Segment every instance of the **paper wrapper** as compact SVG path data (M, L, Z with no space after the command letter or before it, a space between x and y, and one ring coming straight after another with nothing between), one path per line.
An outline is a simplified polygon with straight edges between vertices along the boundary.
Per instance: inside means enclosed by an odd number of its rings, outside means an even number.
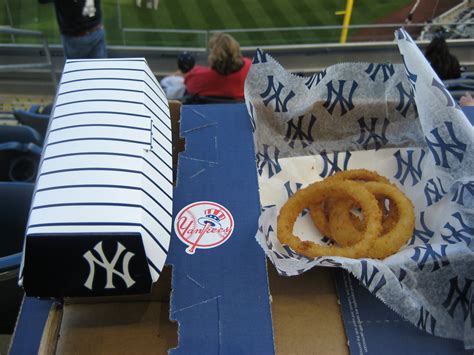
M288 73L270 55L258 50L247 78L245 89L246 103L253 125L261 205L261 214L256 238L280 274L289 276L301 274L315 266L341 267L351 272L374 294L391 308L421 329L438 336L463 340L466 348L474 348L474 244L472 240L474 232L474 129L407 33L402 29L395 32L404 65L357 63L337 64L312 77L301 77ZM396 254L383 260L330 257L309 258L299 255L278 241L276 233L277 216L281 207L294 192L337 171L365 167L391 179L415 204L416 227L413 236ZM314 226L306 211L294 226L294 233L302 239L324 244L329 242Z

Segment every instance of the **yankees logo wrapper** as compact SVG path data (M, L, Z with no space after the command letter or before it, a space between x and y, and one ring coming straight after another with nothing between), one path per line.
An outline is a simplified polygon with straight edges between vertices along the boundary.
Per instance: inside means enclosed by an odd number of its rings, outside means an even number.
M137 294L150 292L152 285L159 277L167 256L172 224L172 142L170 113L165 95L144 59L84 60L70 60L66 63L55 101L45 141L26 232L23 259L19 282L29 296L61 298Z
M417 327L436 336L463 340L466 349L474 346L474 187L474 129L408 34L401 28L395 34L400 52L400 64L358 63L336 64L312 76L302 77L289 73L267 53L257 49L245 86L246 104L253 129L261 208L256 239L281 275L298 275L316 266L340 267L349 271L373 294ZM413 202L415 210L415 228L412 236L398 252L382 260L365 258L359 259L325 256L312 259L299 254L277 239L277 219L280 209L295 192L338 171L361 168L374 171L390 180ZM292 231L301 239L324 245L331 243L314 225L307 210L302 211Z

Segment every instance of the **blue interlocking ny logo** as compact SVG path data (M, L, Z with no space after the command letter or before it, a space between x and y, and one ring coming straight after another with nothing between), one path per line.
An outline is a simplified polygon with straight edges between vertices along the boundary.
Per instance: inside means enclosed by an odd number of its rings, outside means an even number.
M421 180L422 176L422 171L421 166L425 153L422 149L415 166L414 157L413 157L415 150L405 150L406 158L402 157L402 152L403 151L399 150L393 154L397 162L397 172L394 177L401 183L399 184L405 185L405 182L408 176L411 176L412 186L415 186Z
M252 132L255 132L256 128L256 122L254 116L254 107L250 101L249 100L249 105L248 109L250 118L250 120L252 128Z
M400 268L399 272L398 279L402 287L403 287L403 284L402 283L405 278L407 275L407 273L405 269L401 268Z
M316 74L311 75L305 83L305 84L309 90L310 89L314 86L317 86L321 80L325 77L326 73L326 69Z
M455 191L454 195L453 196L452 201L455 202L460 205L464 206L464 200L471 200L474 195L474 181L470 181L466 183L461 183Z
M288 110L287 105L289 100L293 98L295 94L292 90L284 96L282 92L285 86L282 83L278 82L278 86L275 86L274 79L274 75L267 75L268 84L266 90L259 95L263 98L263 104L267 107L270 102L275 101L275 112L287 112Z
M434 128L430 133L434 139L432 142L426 135L425 139L430 150L435 160L435 164L442 167L447 168L451 167L448 161L448 153L449 153L460 162L462 162L467 145L462 142L458 140L454 132L452 122L445 121L444 123L450 138L451 143L444 141L441 136L439 132L439 127Z
M295 189L291 188L291 184L290 181L287 181L284 185L285 188L287 193L288 198L289 198L297 191L301 189L302 185L301 183L295 183Z
M434 233L433 231L428 228L425 222L425 211L421 211L423 212L420 212L420 218L419 218L421 226L422 229L415 229L410 241L409 244L410 245L416 244L418 240L425 244L433 237Z
M427 181L425 186L424 188L424 192L426 200L426 206L430 206L435 203L436 203L442 199L446 193L439 178L436 178L437 182L432 178Z
M452 97L448 90L446 88L443 83L439 82L434 78L432 80L432 86L438 88L445 97L447 101L446 107L454 107L458 109L460 109L456 102Z
M432 265L431 271L433 272L441 268L440 267L449 265L449 261L447 257L446 252L447 245L440 245L439 253L435 250L431 244L427 244L422 246L418 246L414 248L414 255L410 258L416 262L419 269L422 270L428 265Z
M389 124L389 120L385 117L380 128L380 134L376 133L377 121L378 123L379 119L374 117L370 118L370 127L366 123L364 117L361 117L358 121L360 129L360 135L357 141L357 143L361 144L365 150L375 147L376 150L380 149L383 146L388 143L388 139L386 137L386 131ZM373 141L373 144L370 143Z
M270 225L265 233L263 231L263 227L260 227L259 229L262 234L263 232L266 242L267 246L270 250L273 248L273 244L271 241L270 234L274 231L272 226Z
M382 273L381 276L376 283L374 280L379 272L379 270L377 267L373 266L369 277L369 266L366 260L361 260L361 271L360 280L371 292L375 294L386 284L386 280L384 275Z
M376 81L375 80L380 70L383 76L383 82L385 83L388 79L394 75L394 68L393 64L378 64L370 63L365 72L368 74L372 81Z
M350 151L343 152L345 153L339 152L334 152L332 161L328 155L326 151L321 152L321 156L323 160L323 169L319 175L324 178L325 177L332 175L337 172L343 170L347 170L348 165L351 155ZM339 166L339 154L344 154L344 159L342 167Z
M263 153L258 152L256 156L257 160L258 174L261 176L266 165L268 168L268 175L270 178L274 175L279 173L281 171L281 167L278 161L279 154L279 150L275 147L273 156L271 157L269 154L269 146L264 144L263 147Z
M419 318L417 323L417 327L432 334L436 333L435 332L436 323L436 319L426 310L422 307L420 309L420 313Z
M357 82L353 81L347 97L347 99L344 95L344 87L347 80L338 80L338 85L337 90L333 84L333 80L332 80L326 84L328 91L327 99L323 105L327 110L331 114L332 114L337 104L339 104L342 116L346 113L354 108L352 99L355 91L358 86Z
M299 141L304 148L314 142L312 134L312 130L314 125L316 121L316 117L313 115L310 116L308 126L305 128L303 128L303 122L307 122L304 115L296 118L290 119L287 123L287 129L285 137L285 140L291 148L294 148L295 141Z
M260 49L257 49L255 55L253 59L252 64L266 63L267 61L267 53L266 53Z
M417 75L413 73L408 69L404 56L402 54L402 59L405 69L409 81L412 86L413 90L416 91L416 87Z
M316 259L320 265L327 265L335 267L341 267L342 265L341 263L334 260L330 258L324 257L319 257Z
M457 221L460 226L457 230L449 221L443 226L450 232L444 233L440 233L443 239L450 244L454 244L460 242L465 242L468 247L473 239L474 231L474 227L470 227L464 221L462 216L460 212L457 212L452 215Z
M415 118L418 117L418 112L415 100L414 92L413 87L409 87L409 91L406 91L401 81L396 86L399 93L399 102L395 109L404 117L407 117L408 110L412 107L412 109L415 114Z
M469 298L469 293L473 280L464 277L464 286L460 287L460 283L457 275L449 280L450 286L449 292L447 298L442 304L447 311L450 316L453 317L459 305L464 319L465 321L469 314L469 307L470 303Z

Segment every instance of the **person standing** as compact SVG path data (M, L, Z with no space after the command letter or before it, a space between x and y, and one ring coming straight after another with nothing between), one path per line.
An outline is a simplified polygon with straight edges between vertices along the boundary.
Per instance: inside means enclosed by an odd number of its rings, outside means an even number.
M107 52L105 36L105 31L102 24L102 13L100 0L38 0L42 4L54 2L57 20L59 27L65 55L66 59L97 58L107 58Z

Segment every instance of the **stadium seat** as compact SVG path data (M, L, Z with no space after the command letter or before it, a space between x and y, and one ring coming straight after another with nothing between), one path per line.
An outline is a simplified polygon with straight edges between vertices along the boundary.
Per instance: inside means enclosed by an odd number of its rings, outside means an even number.
M0 182L0 217L0 224L2 228L0 235L0 308L2 312L0 319L0 333L12 333L23 293L17 284L19 267L21 262L24 235L34 188L34 184L30 183L10 183Z
M30 127L26 126L22 126L2 125L0 128L0 144L8 142L28 143L32 143L40 146L42 145L43 139L39 133L34 129Z
M13 113L16 119L20 124L34 128L44 138L46 134L49 122L50 114L42 114L34 112L27 111L21 110L14 110Z
M42 150L42 148L32 143L7 142L5 143L0 143L0 181L21 182L34 182L36 178L39 162Z

